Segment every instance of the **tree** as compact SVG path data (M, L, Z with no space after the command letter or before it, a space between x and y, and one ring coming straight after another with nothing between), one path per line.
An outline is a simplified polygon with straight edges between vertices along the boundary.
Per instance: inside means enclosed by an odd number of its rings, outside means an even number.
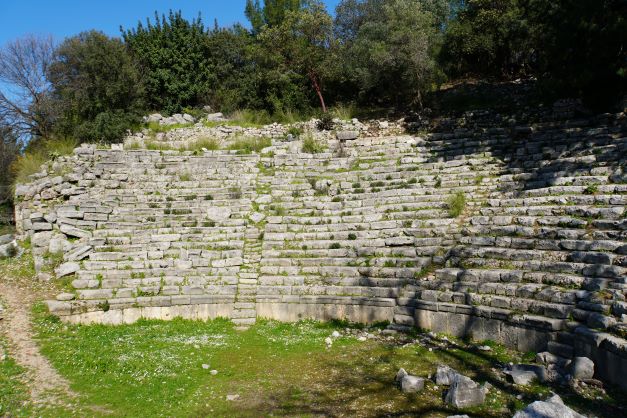
M46 77L46 72L53 58L54 45L51 37L28 36L8 43L0 51L0 118L6 124L10 125L12 132L18 136L39 137L45 137L49 136L53 119L53 109L49 99L50 86Z
M13 182L13 176L11 170L11 166L19 154L21 144L18 137L10 126L3 122L0 122L0 205L12 199L12 190L11 186Z
M208 59L212 52L209 48L208 37L200 16L189 23L179 12L170 12L167 17L163 14L160 18L155 12L155 23L148 19L145 26L140 22L136 29L126 30L121 29L123 38L136 61L140 63L145 82L148 106L156 110L164 110L170 113L180 111L185 107L198 105L209 90L207 69Z
M309 81L320 103L322 111L326 113L327 109L323 93L323 84L327 68L329 51L333 42L333 24L332 19L320 2L311 2L305 7L295 11L288 11L280 25L272 27L266 27L261 33L259 37L267 52L273 49L280 57L281 70L285 72L293 71L305 76Z
M67 39L57 49L54 62L49 67L48 75L52 84L55 103L62 113L56 128L57 134L73 136L82 141L102 141L109 142L118 140L137 118L137 114L142 110L143 86L138 70L120 39L110 38L101 32L89 31Z
M264 25L271 27L279 26L285 18L288 12L293 12L299 10L304 4L304 0L264 0L263 8L258 0L247 0L245 10L245 14L251 24L254 34L260 33Z
M600 110L612 105L626 93L627 84L627 3L623 0L563 0L552 2L537 0L521 0L522 15L530 26L530 37L535 47L537 58L538 73L544 81L544 87L553 90L557 95L571 97L581 97L590 106Z
M461 76L470 74L482 77L513 78L533 73L534 50L529 37L529 28L528 21L523 18L519 0L468 0L460 10L456 18L448 25L442 50L441 60L447 71L452 76Z
M371 0L364 2L348 0L341 3L336 18L337 32L343 34L344 72L358 91L361 100L368 103L389 104L400 106L422 106L422 94L442 78L435 58L440 45L441 36L438 19L425 3L414 0Z

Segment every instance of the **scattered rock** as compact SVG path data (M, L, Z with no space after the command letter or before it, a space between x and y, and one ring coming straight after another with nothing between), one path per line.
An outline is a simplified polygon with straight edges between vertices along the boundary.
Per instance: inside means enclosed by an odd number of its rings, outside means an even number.
M425 383L425 379L415 376L407 374L401 380L401 388L402 392L407 393L416 393L422 391L424 388Z
M408 375L408 373L403 369L405 368L400 368L396 375L395 380L396 383L400 383L404 377Z
M359 135L359 131L338 131L336 134L336 138L341 141L352 140L353 140L357 139Z
M330 337L326 337L328 338L325 338L325 343L328 349L329 348L332 346L333 342L333 341Z
M513 418L585 418L585 416L578 413L564 404L562 400L558 395L555 395L545 401L536 401L527 406L524 410L516 412Z
M444 400L449 404L457 408L463 408L477 406L484 403L487 389L471 379L465 376L456 373Z
M71 293L61 293L56 296L56 300L59 301L70 301L75 299L75 295Z
M72 262L67 262L62 264L54 270L57 277L58 278L59 278L75 273L80 270L80 266L78 263Z
M453 369L448 366L444 365L438 365L435 376L435 383L438 385L442 385L447 386L451 385L454 379L459 373Z
M226 396L226 400L229 401L235 401L239 399L240 399L240 395L238 394L227 394Z
M333 331L332 335L330 336L333 338L338 338L342 335L337 331Z
M202 366L201 366L204 370L208 370L210 367L210 365L208 364L202 364Z
M481 346L477 346L478 350L482 351L486 351L487 352L492 350L493 349L489 346L485 345Z
M505 374L509 376L515 384L522 385L528 385L537 380L541 382L544 382L548 380L548 374L546 369L544 366L534 365L521 364L517 365L514 365L504 371Z
M210 373L210 374L214 376L218 374L218 371L214 369L215 370L211 370Z
M571 376L575 379L582 380L586 380L593 379L595 367L593 361L586 357L575 357L568 367L568 371Z

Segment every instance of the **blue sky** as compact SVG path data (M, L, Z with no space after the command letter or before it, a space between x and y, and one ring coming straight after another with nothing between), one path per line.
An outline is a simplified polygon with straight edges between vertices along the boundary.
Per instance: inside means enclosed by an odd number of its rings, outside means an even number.
M152 17L155 11L166 12L170 9L181 10L187 18L195 18L200 11L206 25L212 25L215 17L221 26L229 26L236 22L246 22L243 12L246 0L101 0L0 0L0 45L25 34L52 34L57 41L61 41L64 37L90 29L97 29L113 36L119 36L120 24L126 28L135 26L139 20L145 21L146 17ZM331 13L340 0L324 0Z

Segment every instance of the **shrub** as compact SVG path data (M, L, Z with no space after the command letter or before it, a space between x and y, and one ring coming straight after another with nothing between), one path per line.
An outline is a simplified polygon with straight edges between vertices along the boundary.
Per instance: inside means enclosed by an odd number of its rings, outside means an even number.
M326 112L321 114L317 123L317 126L318 130L324 131L328 131L333 129L334 127L333 117L330 113Z
M54 159L60 156L68 155L72 154L77 142L72 138L61 138L39 142L35 144L22 155L17 157L13 163L11 169L15 176L14 183L27 183L29 180L29 176L40 171L41 167L50 159Z
M310 134L303 139L302 150L303 153L308 153L313 154L320 153L324 151L324 149L321 143L315 139Z
M191 174L187 172L183 173L182 172L179 176L180 181L190 181L191 179Z
M453 195L449 197L447 203L449 216L454 218L459 216L463 211L466 205L466 198L463 192L460 191Z
M220 149L220 144L216 139L212 138L201 138L189 144L185 148L185 150L190 151L199 151L205 149L211 151Z
M334 243L333 243L328 247L331 249L340 249L341 247L340 243L336 242Z
M272 142L270 138L265 137L257 138L252 137L248 138L240 138L236 139L233 143L228 146L228 150L235 150L242 154L250 154L254 152L259 153L263 149L268 147L272 145Z
M351 240L356 240L357 238L356 234L352 233L349 233L348 235L348 239Z

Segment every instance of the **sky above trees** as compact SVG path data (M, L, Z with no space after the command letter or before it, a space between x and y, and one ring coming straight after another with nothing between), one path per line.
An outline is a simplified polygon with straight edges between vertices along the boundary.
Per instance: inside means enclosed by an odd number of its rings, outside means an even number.
M52 34L55 39L59 41L66 37L91 29L98 29L111 36L120 36L120 25L126 28L135 27L138 21L154 16L154 12L167 13L169 9L181 10L184 17L191 19L201 13L205 24L212 24L215 18L221 26L229 26L237 22L250 26L244 14L246 0L117 0L97 1L75 0L32 0L10 1L1 0L0 5L0 45L25 34ZM324 0L329 12L333 12L340 0Z

